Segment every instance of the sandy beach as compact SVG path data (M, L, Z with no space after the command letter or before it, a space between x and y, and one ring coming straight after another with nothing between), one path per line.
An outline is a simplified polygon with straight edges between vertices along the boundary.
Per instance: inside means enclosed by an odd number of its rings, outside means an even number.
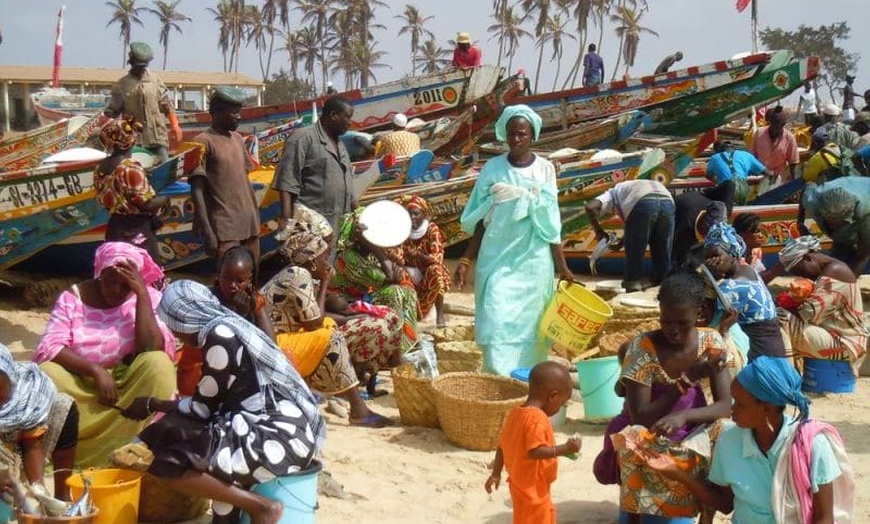
M399 426L395 399L390 395L370 401L377 411L395 420L397 426L384 429L365 429L347 426L347 421L326 413L329 429L325 453L326 467L348 494L347 500L320 496L317 520L324 523L363 522L399 523L408 522L453 523L477 522L499 524L511 522L510 496L505 485L490 497L482 487L488 474L487 464L495 453L465 451L447 442L439 430ZM618 506L618 487L598 485L591 472L594 458L601 449L604 426L583 423L583 405L576 390L574 397L568 404L568 423L557 431L557 441L561 442L575 433L583 435L583 449L579 461L560 459L559 477L552 489L560 523L615 523ZM841 432L855 471L857 494L855 522L870 522L870 489L863 484L864 473L870 470L870 441L865 440L870 421L870 378L860 378L854 394L817 396L813 398L812 412L815 417L835 425ZM20 358L26 358L35 347L49 314L49 308L27 309L20 292L0 287L0 331L4 343ZM468 293L450 293L445 302L468 307L473 306L473 296ZM466 316L449 316L450 324L469 324L472 319ZM389 373L381 373L381 388L392 389ZM731 522L727 516L718 515L716 523Z

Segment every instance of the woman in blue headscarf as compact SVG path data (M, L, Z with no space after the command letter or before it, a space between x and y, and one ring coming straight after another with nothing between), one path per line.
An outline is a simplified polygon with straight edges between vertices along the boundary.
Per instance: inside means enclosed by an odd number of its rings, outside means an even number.
M700 501L724 513L733 513L732 522L767 524L853 522L854 488L853 474L839 434L835 427L809 418L809 400L801 391L801 378L787 359L761 356L744 368L731 384L733 425L723 430L715 445L710 471L706 480L681 471L670 457L650 450L638 450L648 464L669 477L686 485ZM787 405L796 408L796 413L787 413Z
M750 362L761 355L780 357L786 356L784 340L778 323L776 305L770 292L760 275L750 266L739 264L746 250L746 243L728 223L718 223L711 227L705 238L705 264L716 279L721 279L718 284L719 290L729 304L717 303L718 309L733 309L737 314L737 323L749 338L750 344L748 358Z
M548 348L538 332L539 321L554 292L554 271L557 266L562 277L573 282L575 277L566 264L561 245L561 222L558 205L555 167L548 161L530 151L531 143L538 138L542 119L527 105L514 105L506 108L496 123L497 138L508 143L509 152L488 161L482 169L461 218L462 229L472 237L456 271L455 281L462 290L470 265L476 261L475 284L475 335L477 343L484 349L484 371L505 375L520 367L530 367L546 359Z

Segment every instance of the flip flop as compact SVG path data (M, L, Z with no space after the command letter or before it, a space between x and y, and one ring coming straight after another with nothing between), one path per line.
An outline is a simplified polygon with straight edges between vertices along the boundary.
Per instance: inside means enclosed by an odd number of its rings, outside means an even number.
M349 422L350 426L373 428L382 428L392 426L393 422L389 419L381 415L375 413L371 413L362 420L355 420L351 419Z

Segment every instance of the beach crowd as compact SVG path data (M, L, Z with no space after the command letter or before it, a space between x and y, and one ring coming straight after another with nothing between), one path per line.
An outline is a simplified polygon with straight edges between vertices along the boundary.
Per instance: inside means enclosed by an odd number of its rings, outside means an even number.
M453 275L445 267L445 238L421 196L396 199L411 218L411 234L399 245L384 247L369 237L353 187L351 159L358 154L410 154L419 149L400 117L378 144L346 138L354 107L340 95L327 98L318 120L289 138L271 186L280 194L280 255L286 266L264 283L260 277L260 216L248 174L256 165L237 130L244 98L234 89L218 88L210 96L211 127L196 137L202 160L189 176L196 228L215 264L214 284L169 279L157 262L156 222L167 199L156 195L132 149L139 144L165 159L171 135L182 134L163 85L148 69L151 48L134 42L130 52L131 72L117 84L99 138L109 154L94 173L98 199L111 212L105 242L96 249L93 276L60 293L31 362L14 362L5 346L0 348L0 431L22 454L27 479L40 483L47 459L55 468L55 496L69 499L64 483L72 467L105 467L112 452L139 438L155 455L148 471L174 490L212 499L214 522L236 522L243 510L255 524L276 523L283 505L249 490L254 485L311 468L320 457L328 433L320 401L336 396L345 400L350 425L381 429L393 422L372 410L365 400L379 395L377 373L395 367L419 342L418 322L434 311L437 326L445 325L444 294L474 280L475 340L483 352L483 372L507 376L518 368L531 367L528 401L509 413L485 490L499 489L505 468L516 523L557 522L548 488L557 479L557 457L579 452L578 437L557 445L549 419L570 398L573 387L566 367L547 360L551 343L538 332L539 321L555 292L555 276L582 286L564 256L555 166L532 149L541 131L541 118L526 105L507 106L494 126L496 137L510 148L483 165L460 221L470 239ZM590 479L620 486L619 523L710 523L714 512L732 513L738 523L850 522L854 479L837 429L811 418L799 371L808 360L837 361L856 375L868 342L858 278L870 261L870 155L870 129L861 113L845 124L839 107L825 105L812 133L812 152L800 177L797 142L781 108L770 108L748 151L719 140L707 165L711 188L675 196L654 180L626 180L586 203L585 210L598 240L617 248L598 220L612 214L624 221L625 292L659 286L660 329L641 334L620 348L621 371L615 393L625 398L624 411L611 421ZM800 235L789 241L769 268L763 259L759 215L731 212L746 203L756 175L770 192L800 181ZM786 291L775 297L767 284L785 273L796 278ZM803 224L809 218L832 241L829 254ZM480 62L461 33L457 53L473 67ZM603 76L603 64L592 58L589 67L590 85Z

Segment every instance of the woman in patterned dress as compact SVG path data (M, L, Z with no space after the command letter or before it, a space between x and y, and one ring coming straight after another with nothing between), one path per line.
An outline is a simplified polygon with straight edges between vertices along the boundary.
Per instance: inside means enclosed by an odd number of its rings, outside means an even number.
M277 524L283 510L282 504L248 491L252 485L310 468L325 441L326 429L315 399L295 368L270 338L221 304L207 287L192 281L180 280L168 285L159 308L160 316L178 338L191 346L206 348L203 360L202 377L193 396L177 400L149 397L138 397L121 412L132 419L140 419L158 411L167 415L145 429L139 436L155 455L148 471L165 482L170 489L213 499L214 522L238 522L240 509L247 512L253 524Z
M421 318L425 318L434 305L436 312L436 323L439 328L446 325L443 308L445 295L451 285L450 275L444 263L445 236L437 224L429 220L429 205L423 197L406 195L396 200L408 210L412 221L412 230L409 238L401 245L403 264L416 288Z
M594 472L601 483L620 483L620 523L641 522L693 523L701 508L687 488L649 468L638 450L649 449L672 456L681 467L696 474L704 474L708 468L712 444L720 428L717 420L729 416L731 401L729 389L731 378L726 364L728 356L725 342L716 330L695 327L704 297L704 283L696 274L679 273L664 280L660 290L661 329L640 335L621 349L622 369L616 392L625 397L624 412L612 420L606 429L604 449L595 461ZM712 388L713 403L709 405L702 388L703 379L708 379Z
M739 262L746 252L746 244L733 227L724 222L712 226L705 239L705 263L714 277L720 280L718 284L719 290L730 301L729 308L737 312L738 318L737 323L750 339L748 358L750 362L760 355L764 354L775 357L786 357L785 343L777 321L776 305L770 292L761 276L750 265L743 265ZM723 309L723 305L718 303L718 308Z
M366 382L370 394L375 395L375 376L380 369L392 367L399 364L402 327L399 315L388 307L368 305L364 311L355 311L335 296L329 301L328 287L334 272L328 262L329 254L328 244L318 232L305 222L294 222L291 226L282 253L292 264L277 274L262 288L273 324L279 333L298 333L328 325L336 335L340 335L349 352L357 378ZM352 423L383 418L370 412L363 417L352 415ZM331 304L335 309L335 313L328 311Z

